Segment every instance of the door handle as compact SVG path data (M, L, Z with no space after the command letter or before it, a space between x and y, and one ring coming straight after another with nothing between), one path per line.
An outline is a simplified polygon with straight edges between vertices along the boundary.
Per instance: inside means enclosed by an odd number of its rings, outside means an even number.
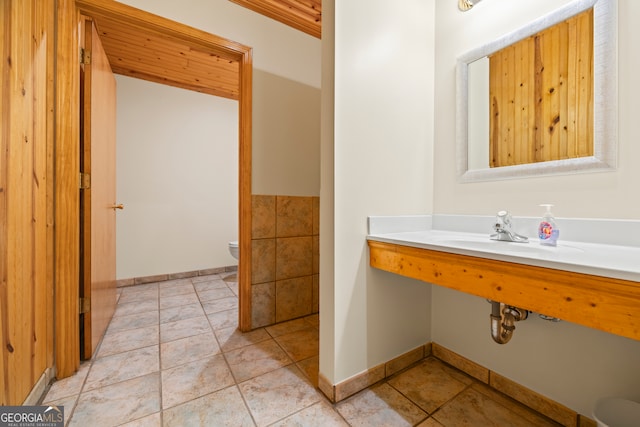
M124 205L122 204L115 204L117 205L113 205L111 208L115 210L118 209L122 210L124 209Z

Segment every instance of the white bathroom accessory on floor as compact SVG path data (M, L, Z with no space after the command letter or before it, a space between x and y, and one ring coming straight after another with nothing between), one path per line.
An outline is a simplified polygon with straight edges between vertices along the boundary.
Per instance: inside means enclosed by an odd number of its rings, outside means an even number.
M230 254L237 260L239 259L239 252L238 241L232 241L228 243L228 246Z
M635 427L640 426L640 403L620 398L610 397L599 399L596 403L593 415L594 415L598 427Z

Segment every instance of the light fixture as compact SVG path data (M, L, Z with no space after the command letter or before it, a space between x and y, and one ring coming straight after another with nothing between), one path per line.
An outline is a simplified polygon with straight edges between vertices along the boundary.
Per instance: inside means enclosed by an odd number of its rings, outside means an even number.
M467 11L472 8L475 4L476 4L483 0L458 0L458 7L460 11Z

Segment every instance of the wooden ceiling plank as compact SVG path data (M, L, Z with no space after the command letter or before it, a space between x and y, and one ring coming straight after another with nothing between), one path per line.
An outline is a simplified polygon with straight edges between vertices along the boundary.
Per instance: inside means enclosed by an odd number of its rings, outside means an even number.
M76 0L76 4L80 12L99 21L110 21L131 27L140 28L142 33L162 34L171 39L180 40L189 46L198 46L206 48L212 45L217 45L216 53L222 57L241 61L244 53L251 48L241 44L183 24L178 25L173 21L112 0Z
M150 75L134 70L118 70L118 74L124 75L130 77L137 78L153 82L183 89L190 90L215 96L223 97L228 99L239 100L238 91L227 91L216 88L194 85L190 85L183 82L178 82L165 77L159 77L156 75Z
M308 13L300 13L295 9L275 0L228 0L232 2L261 14L304 32L317 38L321 38L321 19L317 22L312 11Z
M263 0L264 2L273 4L275 8L283 9L287 9L292 13L301 18L306 19L312 20L314 22L320 22L321 18L321 10L316 10L313 6L307 5L302 2L295 0Z
M207 62L195 56L179 56L170 52L147 49L142 49L137 46L122 44L118 44L104 43L105 48L110 51L117 52L118 56L111 54L107 56L113 61L120 61L124 60L144 62L152 64L157 64L181 72L190 72L189 69L193 69L193 72L200 72L204 70L208 73L217 73L233 80L238 81L238 70L239 68L237 63L230 64L212 59Z
M245 57L248 48L240 44L220 38L193 28L175 24L171 21L125 5L117 4L111 0L75 0L81 11L89 15L95 21L114 73L230 99L239 99L240 85L240 61ZM221 49L210 49L211 43L219 45Z
M111 39L115 43L120 42L148 48L160 50L164 52L169 52L181 56L186 56L192 54L208 62L211 58L223 62L238 63L237 61L221 57L213 52L208 52L191 47L188 47L175 41L166 40L151 36L142 36L130 28L124 28L120 31L107 26L100 33L102 39L107 41L108 44Z
M114 66L133 68L139 68L145 70L146 73L152 73L154 69L158 73L169 73L171 76L175 74L181 77L194 76L197 78L203 77L212 80L219 80L221 84L238 86L238 70L231 70L193 63L184 62L179 64L175 61L155 61L155 56L152 61L144 56L134 57L130 55L125 55L116 57L110 56L108 61Z
M110 62L126 64L125 66L131 68L137 63L144 64L150 73L149 65L153 65L163 70L158 72L171 72L183 74L198 74L205 73L208 75L217 75L230 82L238 82L238 63L230 63L223 59L216 57L208 57L202 60L199 56L191 55L179 55L176 51L151 49L130 44L127 42L117 43L111 38L105 38L103 45L104 45L107 52L118 52L117 56L113 54L109 55Z
M183 72L189 72L190 68L199 72L204 70L208 73L218 73L231 79L238 80L238 64L230 64L213 61L206 62L198 60L196 57L181 57L174 55L170 52L164 52L147 49L140 49L136 46L120 45L108 45L108 48L119 54L107 56L114 61L122 61L122 60L143 62L153 64L159 64L170 69Z
M267 11L277 18L294 21L295 22L306 26L310 24L314 26L319 23L320 14L312 13L307 13L302 11L296 7L298 5L294 2L291 2L287 0L280 0L276 1L270 0L244 0L249 2L256 3L260 7Z
M186 78L181 78L177 79L168 73L164 75L158 75L154 70L150 73L144 69L138 68L132 68L122 67L118 65L114 67L114 72L118 72L120 74L131 76L135 76L139 78L143 77L156 76L156 78L165 81L169 81L182 86L192 88L196 87L203 88L207 88L211 86L209 79L203 78L194 79ZM222 84L218 81L214 81L215 87L226 93L237 93L237 88L233 85L226 85Z

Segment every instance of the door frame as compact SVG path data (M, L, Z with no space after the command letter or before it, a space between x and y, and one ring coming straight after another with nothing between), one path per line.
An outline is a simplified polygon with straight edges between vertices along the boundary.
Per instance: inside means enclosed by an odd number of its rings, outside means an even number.
M57 0L56 66L55 85L55 111L54 224L54 257L55 351L57 378L64 378L73 374L79 367L79 289L78 285L80 260L79 243L79 155L80 105L79 95L80 75L79 43L81 14L99 21L100 17L122 22L134 23L141 29L156 32L171 38L197 44L239 62L239 248L242 255L239 260L238 274L239 290L239 326L241 331L251 330L251 200L252 156L252 48L117 2L105 0Z

